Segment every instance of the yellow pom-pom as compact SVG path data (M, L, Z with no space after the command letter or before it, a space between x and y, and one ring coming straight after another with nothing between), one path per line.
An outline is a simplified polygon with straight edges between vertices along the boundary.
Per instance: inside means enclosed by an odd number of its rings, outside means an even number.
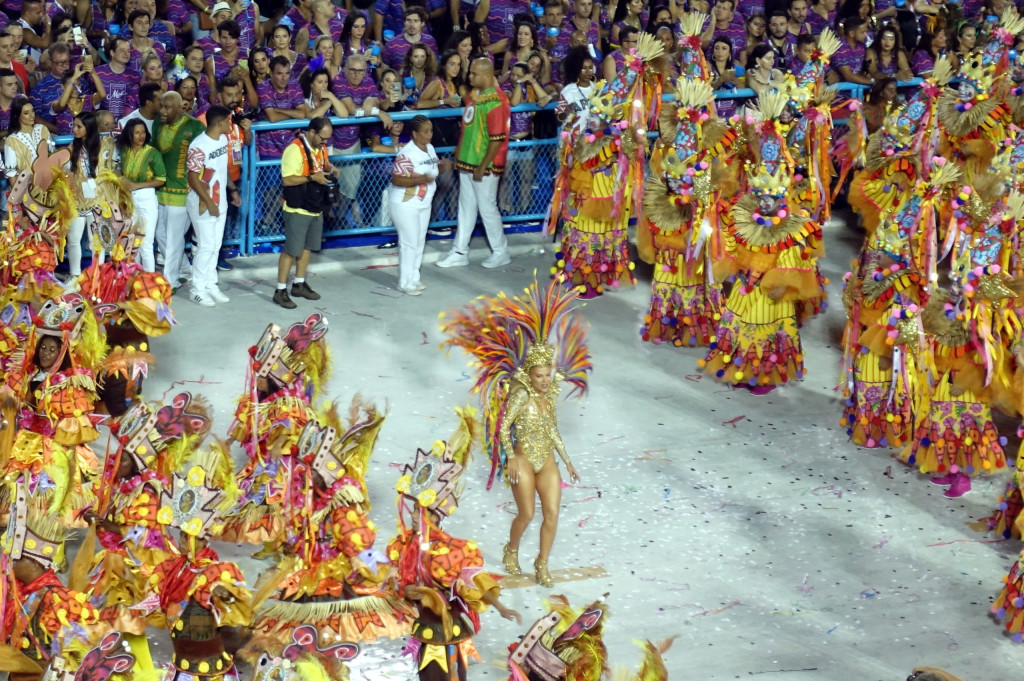
M741 371L736 371L734 375L734 379L738 381L742 381L744 378L744 373Z

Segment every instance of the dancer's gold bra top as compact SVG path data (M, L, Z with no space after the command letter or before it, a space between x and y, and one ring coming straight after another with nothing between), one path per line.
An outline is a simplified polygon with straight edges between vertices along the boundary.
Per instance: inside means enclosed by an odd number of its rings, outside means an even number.
M529 460L535 472L539 472L547 461L548 456L557 451L562 458L566 459L565 448L558 429L555 407L551 398L557 391L551 391L546 395L541 395L529 387L517 382L513 382L499 434L501 445L509 457L514 454L512 435L513 427L515 431L515 442L522 447L522 452ZM541 401L549 402L545 408Z

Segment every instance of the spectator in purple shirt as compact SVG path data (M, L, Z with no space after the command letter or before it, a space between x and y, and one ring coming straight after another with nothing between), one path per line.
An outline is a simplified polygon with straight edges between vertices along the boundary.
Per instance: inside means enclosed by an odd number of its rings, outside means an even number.
M107 51L110 60L108 64L97 67L95 70L106 91L105 108L111 112L115 119L120 119L126 113L137 108L137 90L141 74L128 68L128 64L131 56L130 41L118 36L111 39Z
M307 108L301 88L297 82L291 78L291 65L286 57L276 55L271 61L271 79L260 84L258 91L258 98L262 110L261 119L276 122L292 119L305 119L307 115ZM261 158L280 158L285 146L294 138L294 130L261 131L257 138L257 147Z
M396 35L403 31L404 26L405 10L402 0L375 0L373 23L374 33L374 39L383 42L383 31L390 31Z
M807 14L807 22L811 28L810 33L815 36L820 35L824 28L831 28L835 25L836 15L837 0L814 0Z
M217 33L222 48L206 59L204 68L211 91L210 94L211 102L217 102L218 98L215 85L220 79L237 67L243 67L238 71L248 71L247 53L241 51L239 44L241 28L235 20L228 20L217 25Z
M787 8L788 28L789 33L794 37L804 34L811 33L811 28L807 20L808 10L808 0L788 0Z
M342 30L347 12L344 12L345 17L337 15L338 10L327 0L314 0L312 7L312 20L304 27L298 30L296 36L296 50L305 53L310 59L315 56L314 46L318 38L323 35L329 36L335 42L340 41Z
M794 55L788 64L788 71L794 75L800 73L807 63L817 45L817 38L813 35L807 34L803 34L796 39L796 44L794 50Z
M493 54L501 54L511 46L514 32L515 17L520 14L530 13L530 5L528 0L479 0L476 6L474 20L485 24L490 35L491 44L488 48Z
M765 5L763 0L739 0L735 10L741 17L748 19L755 14L764 14L765 10Z
M290 49L292 33L290 29L284 24L280 24L273 29L269 52L270 56L283 56L287 58L291 64L293 73L297 76L305 68L308 61L305 55L298 51Z
M768 35L766 43L776 55L776 64L783 68L793 57L796 41L796 37L788 31L788 15L778 10L768 19Z
M863 74L863 64L866 51L866 42L868 30L867 22L858 16L852 16L847 18L844 25L840 48L831 58L831 79L862 84L873 84L875 79Z
M168 27L168 22L157 19L155 2L151 0L135 0L134 4L126 2L125 13L129 17L136 11L144 11L150 18L150 25L147 36L163 47L165 53L175 53L177 49L177 40ZM121 35L130 40L134 37L130 18L122 28Z
M390 116L377 106L378 88L369 75L366 60L362 55L352 54L346 60L343 69L334 80L332 89L337 97L348 110L349 114L358 118L371 116L379 118L385 128L390 128L392 122ZM351 206L351 217L357 225L362 225L362 218L356 197L361 175L361 164L357 162L348 162L342 161L336 165L340 169L339 188L343 198L339 211L342 216ZM340 126L332 140L337 147L336 152L342 155L357 154L360 150L360 130L358 125Z
M150 16L143 10L135 10L129 17L128 23L132 28L132 35L130 39L131 48L128 68L133 71L141 71L141 63L144 56L150 52L156 52L166 64L166 51L163 45L149 37L149 30L152 24Z
M733 47L734 56L739 54L746 48L746 29L741 21L737 24L734 0L717 0L712 11L712 17L701 36L701 45L703 50L708 50L715 37L724 37L729 40Z
M176 52L180 53L185 47L186 38L191 38L192 33L191 12L186 6L183 0L167 0L166 5L167 9L165 15L174 30L177 46Z
M438 51L437 45L433 37L423 31L427 20L427 12L422 7L410 6L406 12L404 22L404 31L385 44L383 52L383 59L385 64L392 68L397 69L401 68L406 54L416 43L423 43L436 55Z
M925 31L911 60L911 69L916 76L925 77L930 74L934 67L935 62L946 50L948 43L948 35L945 30L939 29L935 33Z
M547 0L541 22L538 28L538 36L543 47L552 61L560 64L567 56L569 48L569 40L571 32L564 29L564 10L561 0ZM561 69L553 69L552 77L556 82L561 83L562 79ZM551 28L557 29L552 34Z
M765 42L767 33L767 19L762 13L753 13L746 19L745 24L746 39L745 46L742 52L739 56L741 60L745 60L748 53L756 46ZM719 41L713 40L711 49L706 52L709 60L712 56L714 45ZM733 44L727 39L722 37L722 40L731 46ZM730 56L735 58L735 54Z
M627 26L619 32L621 45L621 49L615 50L606 55L602 63L602 76L606 82L612 82L617 74L621 72L625 64L625 58L623 53L636 48L638 43L639 31L631 26Z
M33 105L38 121L49 129L51 133L56 133L56 115L50 105L59 101L63 89L61 83L61 76L70 69L71 51L65 43L57 43L50 46L46 53L50 71L31 89L29 98Z
M579 31L583 32L586 36L588 43L596 50L600 48L600 27L597 21L593 21L593 4L593 0L574 0L572 6L572 12L565 22L562 30L567 32L571 38L572 33Z
M288 26L290 31L291 48L295 49L295 38L298 31L306 26L312 19L312 0L292 0L293 6L287 11L279 24Z

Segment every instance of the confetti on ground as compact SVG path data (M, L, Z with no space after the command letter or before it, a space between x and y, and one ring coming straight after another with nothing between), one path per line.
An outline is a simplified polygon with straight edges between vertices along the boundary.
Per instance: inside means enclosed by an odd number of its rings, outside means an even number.
M355 315L366 318L370 318L379 321L383 321L379 318L371 314L359 312L354 310L349 311Z
M744 414L723 422L722 421L722 425L731 425L735 430L737 427L737 423L742 420L746 418Z
M362 266L361 270L365 271L370 270L374 270L390 268L398 267L398 263L391 264L382 264Z

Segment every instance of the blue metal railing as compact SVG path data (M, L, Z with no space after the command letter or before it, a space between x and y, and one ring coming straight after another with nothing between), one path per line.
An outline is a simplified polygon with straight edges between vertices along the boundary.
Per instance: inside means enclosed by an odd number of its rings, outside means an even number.
M226 229L224 244L246 254L274 250L284 238L280 210L280 158L261 159L257 151L256 138L262 132L277 130L298 130L306 127L309 121L296 119L274 123L253 122L253 142L243 148L242 173L242 203L238 219ZM357 196L350 205L325 217L325 240L334 245L350 245L386 241L395 234L387 210L386 188L390 185L391 154L364 151L356 154L331 156L332 164L344 168L358 166ZM545 217L557 168L558 138L512 141L499 201L504 222L525 231L540 229L538 224ZM441 177L435 197L432 230L454 226L457 210L457 180ZM462 108L402 111L390 114L393 120L406 121L418 116L433 118L462 117ZM863 100L869 86L851 83L839 83L832 87L852 98ZM715 99L747 100L757 96L752 89L716 90ZM377 117L331 118L333 125L380 124ZM554 103L542 108L531 103L513 107L512 112L534 112L554 109ZM58 146L71 144L71 136L61 136L54 139ZM921 84L922 78L896 84L901 88ZM453 147L437 148L439 156L452 156ZM665 101L673 100L672 94L665 94ZM373 214L365 215L368 208Z

